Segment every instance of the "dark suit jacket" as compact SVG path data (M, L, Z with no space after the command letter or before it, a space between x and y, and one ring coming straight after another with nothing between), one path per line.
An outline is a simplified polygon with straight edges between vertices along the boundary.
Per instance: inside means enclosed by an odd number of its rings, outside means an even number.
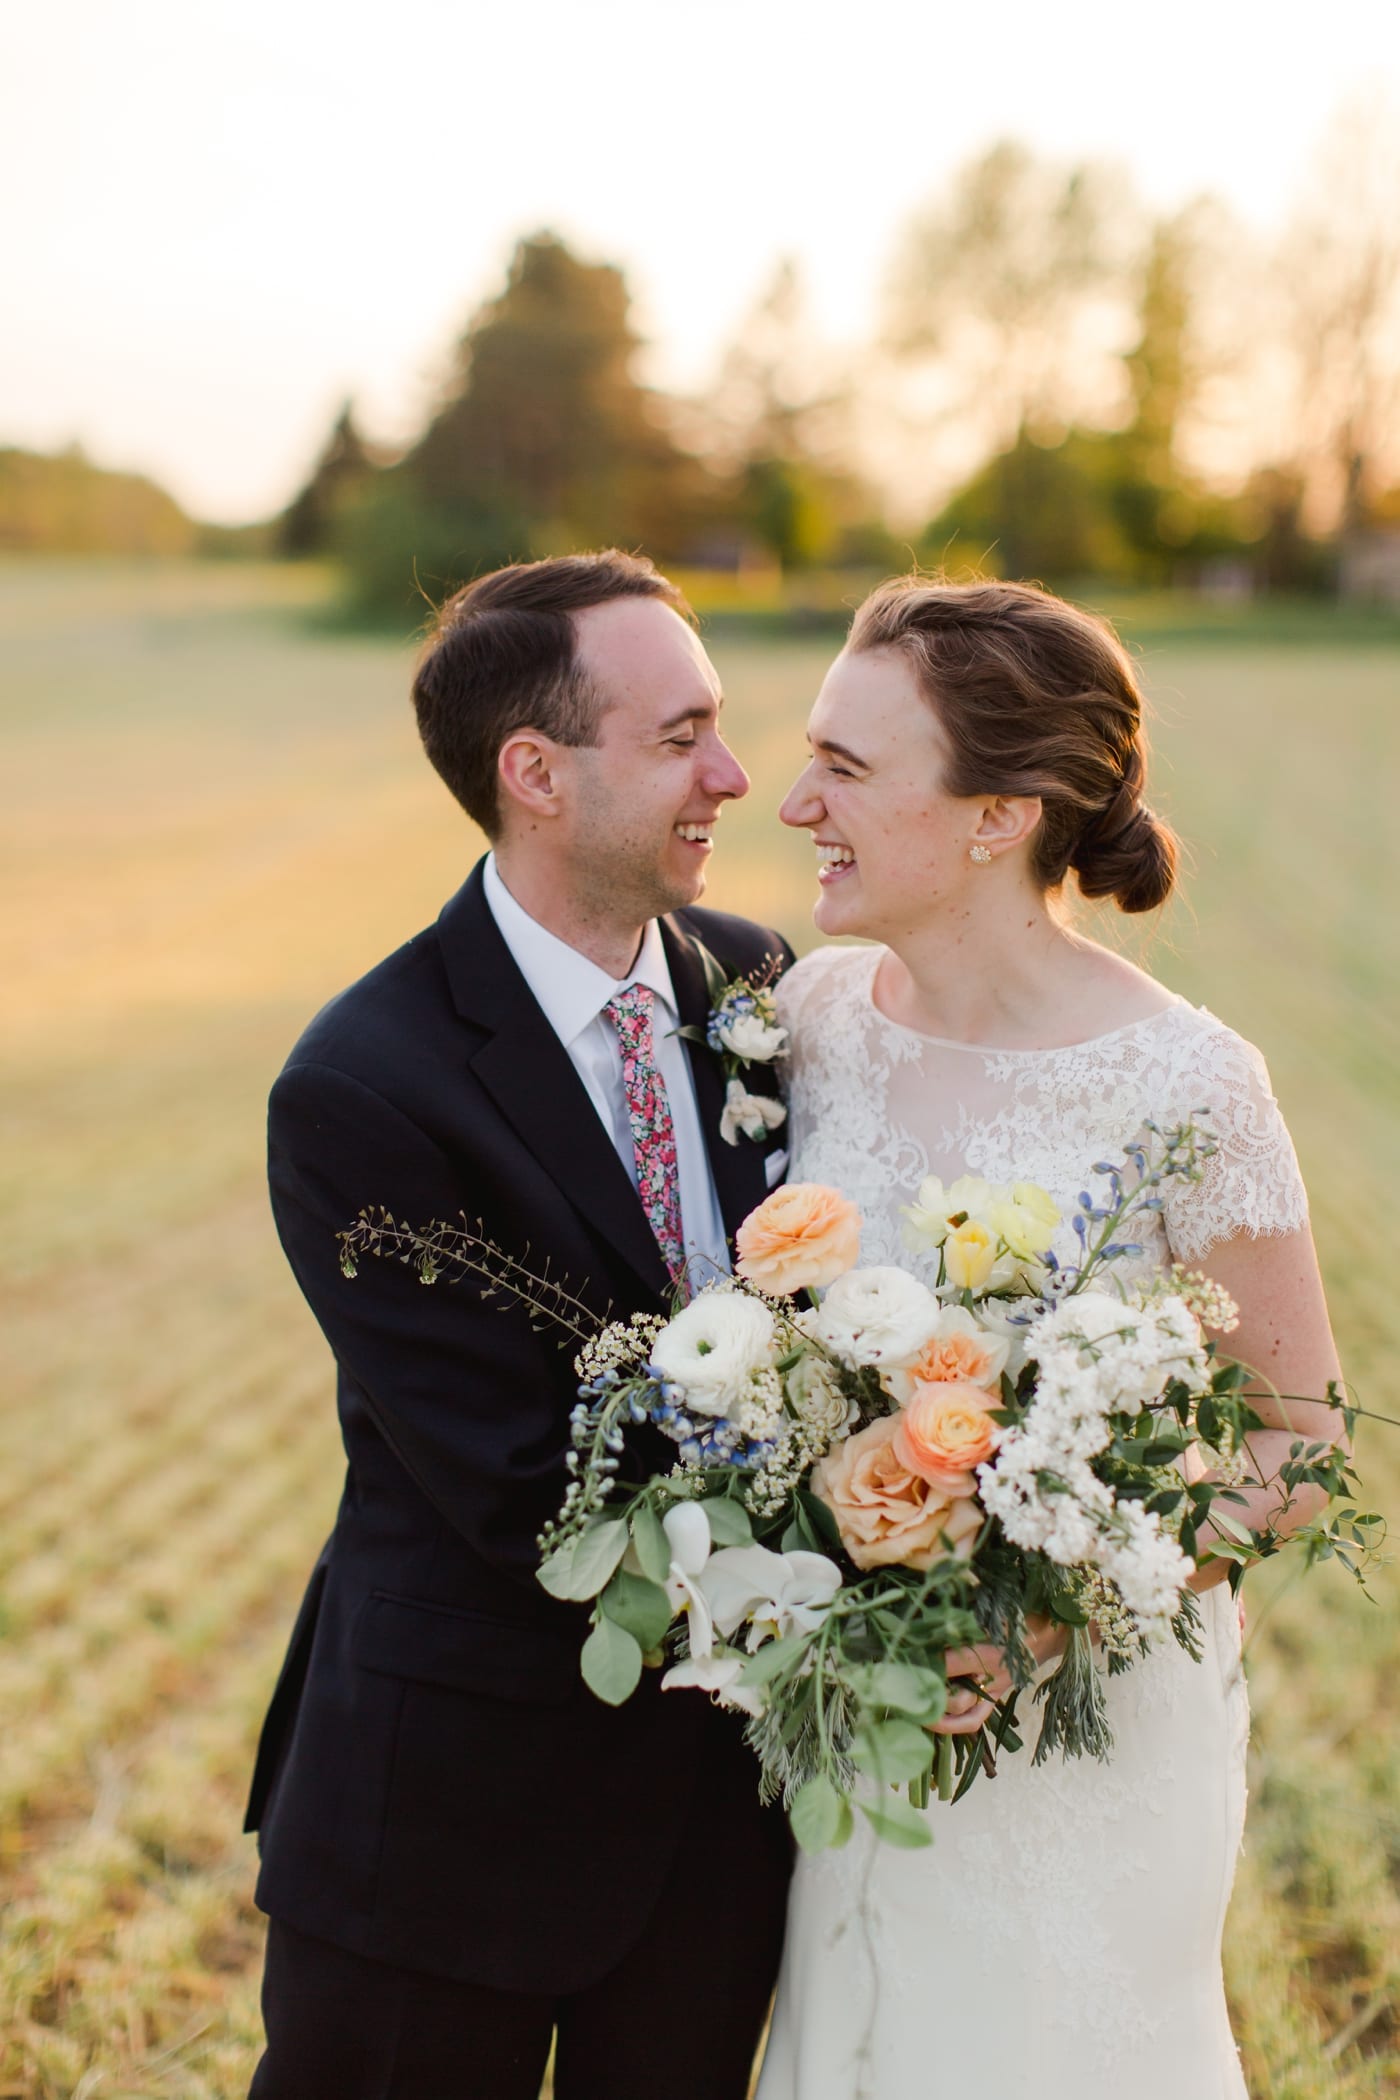
M693 1692L660 1695L654 1672L620 1710L601 1706L578 1680L587 1610L553 1601L534 1580L537 1532L563 1499L573 1349L460 1282L423 1287L409 1267L368 1258L353 1281L340 1273L336 1235L368 1204L416 1225L465 1213L504 1248L568 1281L599 1313L658 1308L667 1285L662 1261L633 1187L570 1061L516 967L486 904L479 867L438 918L314 1019L276 1083L270 1101L270 1178L275 1219L288 1259L334 1353L348 1472L335 1528L313 1575L262 1735L247 1822L261 1831L260 1906L296 1928L374 1958L507 1989L572 1991L606 1973L641 1930L665 1877L682 1819L704 1814L708 1775L745 1756L734 1721ZM690 909L661 922L682 1021L703 1024L708 1001L694 936L733 974L792 959L780 937L736 918ZM728 1231L766 1194L765 1157L785 1136L729 1147L718 1137L724 1086L718 1057L689 1044L697 1098ZM754 1765L754 1845L772 1857L773 1813L758 1810Z

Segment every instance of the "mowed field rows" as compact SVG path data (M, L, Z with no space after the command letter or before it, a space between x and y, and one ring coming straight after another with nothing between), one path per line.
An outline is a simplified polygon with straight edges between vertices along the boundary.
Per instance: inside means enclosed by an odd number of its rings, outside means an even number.
M238 1833L253 1743L303 1581L331 1518L341 1479L327 1356L276 1249L262 1186L262 1102L286 1050L315 1006L438 910L480 847L418 754L406 697L411 648L318 625L322 580L288 571L0 566L2 853L12 902L1 929L5 1387L0 1436L0 2100L239 2100L256 2056L260 1921L251 1904L252 1848ZM1143 641L1161 758L1155 796L1196 846L1185 900L1128 948L1263 1046L1300 1148L1346 1367L1368 1405L1399 1416L1400 1325L1391 1246L1400 1174L1400 942L1392 784L1400 762L1400 646ZM1250 1599L1254 1731L1249 1835L1227 1945L1231 1990L1254 2100L1350 2100L1400 2091L1400 1793L1394 1632L1400 1576L1383 1571L1370 1605L1330 1569L1301 1587L1262 1576ZM776 826L773 808L800 761L802 720L831 650L824 644L717 641L730 734L756 786L724 819L709 901L772 920L808 945L811 849ZM1372 1427L1360 1449L1371 1499L1400 1513L1400 1434Z

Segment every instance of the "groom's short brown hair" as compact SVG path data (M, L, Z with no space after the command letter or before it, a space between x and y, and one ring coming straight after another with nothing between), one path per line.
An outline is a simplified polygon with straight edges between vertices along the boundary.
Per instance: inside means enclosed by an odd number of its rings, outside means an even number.
M595 745L604 701L578 663L574 614L618 598L656 597L694 625L694 616L682 593L644 557L608 549L505 566L460 589L440 607L420 657L412 689L419 730L427 756L456 799L490 838L501 828L497 760L504 741L523 729L535 729L561 745Z

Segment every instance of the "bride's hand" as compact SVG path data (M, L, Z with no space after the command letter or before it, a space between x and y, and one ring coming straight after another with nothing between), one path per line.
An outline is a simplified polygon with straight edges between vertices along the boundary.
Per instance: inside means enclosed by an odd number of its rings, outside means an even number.
M946 1651L945 1670L950 1689L948 1706L943 1720L932 1725L932 1732L942 1734L972 1734L984 1725L998 1703L1010 1695L1013 1685L1004 1650L988 1643ZM1026 1641L1037 1667L1063 1654L1068 1629L1053 1620L1038 1617L1027 1621ZM971 1683L955 1683L960 1678Z

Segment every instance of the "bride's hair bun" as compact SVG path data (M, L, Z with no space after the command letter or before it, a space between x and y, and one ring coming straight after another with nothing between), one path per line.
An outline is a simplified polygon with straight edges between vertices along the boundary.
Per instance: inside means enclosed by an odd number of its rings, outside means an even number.
M1141 798L1143 767L1139 758L1101 813L1084 827L1069 859L1082 893L1088 899L1111 897L1126 914L1155 909L1167 899L1174 885L1179 855L1178 841Z
M1179 854L1177 835L1143 801L1146 778L1145 705L1130 658L1108 624L1033 585L1000 582L955 584L913 576L884 583L857 610L848 641L852 650L896 649L908 657L952 747L942 787L955 796L994 794L1040 798L1043 812L1032 841L1031 869L1044 890L1057 890L1072 870L1086 898L1111 898L1128 914L1162 905L1174 886Z

